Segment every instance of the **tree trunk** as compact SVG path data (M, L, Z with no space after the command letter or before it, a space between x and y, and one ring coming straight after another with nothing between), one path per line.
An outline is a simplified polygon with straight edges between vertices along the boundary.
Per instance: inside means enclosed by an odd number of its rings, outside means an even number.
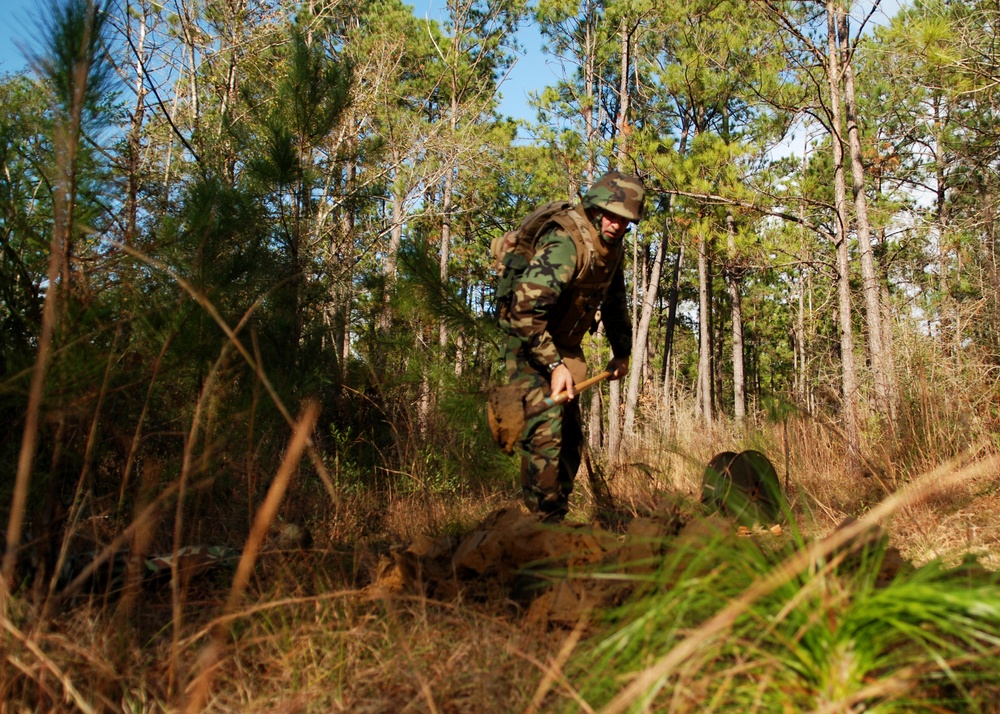
M745 375L742 312L740 285L740 269L734 262L736 252L734 222L731 210L727 215L727 224L728 246L730 257L730 265L727 274L727 286L729 291L731 306L732 336L732 360L734 395L734 419L738 425L742 425L745 419L746 408L745 387Z
M455 175L458 167L451 164L452 159L448 156L445 160L446 169L442 194L442 218L440 240L440 249L439 278L442 285L446 285L449 277L449 269L452 220L452 205ZM450 119L451 137L455 136L458 123L458 102L456 94L457 90L456 84L453 80L453 93L450 110ZM442 320L439 324L439 344L442 348L447 344L448 336L447 324Z
M805 294L804 276L800 275L797 283L795 296L796 308L793 331L794 340L794 361L795 377L794 392L796 402L801 406L806 404L806 363L805 310Z
M398 272L398 256L402 239L402 230L404 219L404 206L405 196L401 188L395 187L392 189L390 215L389 240L384 259L384 281L381 311L379 317L377 327L380 332L385 333L390 329L392 320L391 305Z
M594 104L594 79L595 65L592 23L588 11L584 33L584 64L583 68L585 80L585 106L582 114L588 151L586 158L585 173L588 186L592 186L596 179L596 160L592 148L596 132L592 110ZM602 391L599 386L591 390L589 415L588 440L591 449L596 451L605 447L604 441L605 433L603 426ZM603 336L603 325L599 325L595 337Z
M662 267L663 256L666 249L666 239L667 231L665 226L662 241L654 256L647 287L643 296L641 313L635 335L633 356L630 368L623 428L625 433L631 433L634 427L636 410L642 379L643 368L647 355L648 336L654 308L656 302ZM669 203L665 215L665 221L669 219Z
M627 234L631 239L632 249L632 260L633 272L631 303L632 307L631 314L631 322L633 326L637 325L640 312L641 300L641 292L640 285L645 279L645 266L641 263L639 247L639 241L634 230ZM636 336L635 330L633 331L632 338L632 354L634 359L637 353Z
M442 200L442 221L440 243L440 271L439 276L442 285L446 285L449 278L449 267L450 255L452 198L454 183L454 171L450 166L446 172ZM447 344L448 332L446 323L442 320L439 325L439 343L442 348Z
M625 18L623 18L621 28L621 65L619 89L619 108L616 124L616 147L615 151L616 167L619 171L627 171L628 139L630 130L629 119L631 111L630 99L631 47L631 35ZM618 462L620 444L624 435L622 430L621 415L621 381L611 382L609 390L609 449L611 463ZM630 372L636 362L640 362L644 355L634 353L630 366ZM625 408L635 410L635 403ZM633 332L633 347L637 343ZM636 267L633 259L633 271L635 275ZM637 234L633 241L638 241ZM639 279L634 275L634 280Z
M352 289L354 268L352 260L343 261L343 271L340 275L337 289L342 297L336 308L340 316L337 321L338 329L334 336L335 347L340 359L340 373L342 378L346 373L346 369L349 362L351 347L351 301L354 293ZM353 211L341 209L340 222L343 245L351 248L355 242L355 216ZM344 180L343 195L348 196L356 190L356 166L348 161L344 169ZM349 249L344 251L351 254Z
M398 265L398 255L402 239L402 231L404 220L404 206L405 196L401 189L393 189L392 194L389 241L385 257L385 273L387 293L387 298L391 287L397 279Z
M125 211L125 228L123 240L126 245L133 246L135 241L138 209L138 197L141 181L139 174L141 159L141 144L145 110L146 85L144 63L145 42L147 29L147 8L143 4L135 16L138 24L137 36L133 44L136 57L134 67L135 75L134 88L136 95L135 109L132 115L127 142L127 181ZM128 14L127 21L129 26L126 31L131 31L132 14Z
M199 84L199 73L196 42L194 38L195 32L195 21L191 10L185 1L181 0L178 7L179 11L178 16L182 30L190 82L189 92L192 132L192 136L196 136L200 121Z
M721 412L723 406L722 402L724 391L722 368L724 347L725 312L721 309L715 309L721 299L717 298L714 288L713 266L710 259L708 293L710 302L709 327L710 342L712 346L711 368L712 380L711 378L712 392L711 399L713 415Z
M711 382L712 362L711 358L712 346L710 330L710 304L708 266L708 237L704 233L699 237L698 252L699 303L699 356L698 379L696 394L696 413L702 420L706 426L710 426L713 420L711 393L712 389Z
M798 280L798 298L797 313L795 321L795 340L797 348L795 364L796 379L795 384L795 391L796 399L800 407L804 406L809 413L813 413L809 398L807 369L808 361L808 352L805 321L805 310L807 283L809 279L807 272L809 268L803 267ZM804 236L805 227L805 200L799 202L799 232L801 245L805 246ZM804 147L801 166L801 176L804 183L807 173L808 165L809 139L807 135ZM809 261L803 260L803 266L808 265ZM810 318L812 313L810 300Z
M608 448L609 460L613 463L617 463L622 438L621 409L621 380L610 382L609 389L608 437Z
M668 405L670 393L669 384L669 363L672 353L672 342L676 318L679 289L679 278L683 260L683 243L678 246L670 288L667 295L668 307L667 323L665 329L662 376L663 388L662 400L665 408Z
M888 376L893 360L882 337L882 311L880 303L880 286L871 243L871 232L865 188L865 173L862 160L862 150L857 115L853 66L851 61L849 37L849 18L842 6L838 11L838 27L841 56L844 60L843 70L844 102L849 143L857 237L859 248L869 354L873 376L876 410L893 424L894 406L890 403Z
M596 451L602 449L604 445L603 415L601 397L602 391L599 385L590 390L590 403L588 419L588 443L591 449ZM604 332L603 324L599 324L598 328L594 335L595 338L603 337Z
M838 306L842 371L842 390L841 413L849 463L852 470L857 467L860 451L860 440L857 413L857 384L855 371L853 333L851 316L850 271L847 237L848 222L841 112L839 55L836 39L836 15L839 11L832 0L828 0L826 5L828 37L827 76L830 92L830 103L829 114L833 156L836 223L835 234L838 280Z
M940 306L939 311L939 333L943 344L947 344L947 338L953 335L955 348L951 353L957 356L957 347L959 340L957 304L951 299L950 280L951 258L949 227L950 219L947 198L947 161L944 145L945 126L949 120L947 107L942 107L943 99L939 96L935 96L933 109L934 113L935 150L936 221L938 249Z

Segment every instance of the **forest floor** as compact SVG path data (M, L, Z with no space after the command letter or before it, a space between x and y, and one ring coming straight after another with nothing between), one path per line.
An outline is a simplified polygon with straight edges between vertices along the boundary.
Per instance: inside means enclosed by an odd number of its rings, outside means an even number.
M746 528L708 512L699 504L700 476L711 452L680 457L674 451L644 455L644 461L658 464L657 476L636 465L617 470L598 488L581 476L568 519L558 526L542 523L506 488L457 496L426 493L396 496L376 506L359 501L339 503L335 516L311 522L311 539L287 538L288 525L274 526L241 598L234 604L234 567L198 561L178 565L177 589L172 589L168 567L129 598L98 592L76 600L31 633L49 662L30 666L0 688L0 713L36 710L282 712L532 712L588 708L564 672L576 648L599 629L594 621L629 599L645 576L672 552L698 553L720 539L744 539L772 552L823 539L852 518L862 518L895 489L873 476L852 482L816 468L791 484L781 456L772 453L797 522ZM888 581L902 568L918 568L934 558L957 563L970 554L989 570L1000 565L1000 487L995 473L983 473L913 499L878 524L888 542L878 579ZM32 607L26 598L14 601L24 617ZM378 528L362 525L378 509Z

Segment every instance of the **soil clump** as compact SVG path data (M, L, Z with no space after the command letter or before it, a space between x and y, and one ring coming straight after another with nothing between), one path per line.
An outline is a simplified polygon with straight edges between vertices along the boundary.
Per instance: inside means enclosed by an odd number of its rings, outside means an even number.
M710 545L726 539L751 538L760 547L778 553L792 545L778 524L769 529L748 529L721 516L687 512L674 504L664 504L648 515L633 517L623 535L606 530L598 524L578 523L549 524L519 507L507 507L494 511L464 535L435 538L420 536L407 546L396 546L380 558L373 581L364 591L371 598L417 595L443 601L506 602L513 606L526 625L541 628L575 626L592 612L621 604L660 567L670 552L674 573L687 572L686 562ZM905 564L897 549L883 545L884 555L878 585L886 585ZM864 539L870 546L885 537L877 531ZM659 587L670 586L660 578Z

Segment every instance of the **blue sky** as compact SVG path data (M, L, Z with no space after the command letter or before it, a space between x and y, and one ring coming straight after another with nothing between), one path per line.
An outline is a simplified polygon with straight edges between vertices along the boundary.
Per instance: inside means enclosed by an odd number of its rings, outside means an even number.
M38 0L1 0L0 5L0 72L13 72L25 68L27 63L15 43L23 44L31 39L33 19L37 12Z
M522 48L519 57L500 88L500 111L503 115L517 118L534 120L536 112L528 106L528 92L539 90L556 82L557 77L555 65L546 64L546 57L541 51L542 37L534 24L521 28L518 34L518 40ZM428 17L442 21L446 8L446 0L402 0L413 5L415 17Z
M546 63L541 51L541 37L535 27L521 29L518 39L526 49L512 68L501 88L501 114L515 118L534 119L534 111L528 106L528 93L554 83L556 79L555 71ZM33 38L33 26L38 13L39 0L0 0L0 73L18 71L26 68L27 63L17 45L29 43ZM439 19L445 7L445 0L409 0L415 7L414 13L419 17L429 17Z

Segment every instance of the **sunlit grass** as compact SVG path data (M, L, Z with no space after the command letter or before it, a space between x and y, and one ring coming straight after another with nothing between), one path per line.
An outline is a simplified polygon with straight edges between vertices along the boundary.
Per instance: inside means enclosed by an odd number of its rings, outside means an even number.
M857 711L900 712L989 710L981 688L992 683L1000 649L1000 585L996 576L973 563L950 569L936 560L918 569L902 568L893 576L887 563L885 538L856 552L840 552L823 559L756 600L722 633L704 637L691 655L669 673L653 680L628 711ZM770 551L752 539L721 535L713 539L686 543L670 554L640 596L609 616L602 635L591 640L585 656L577 659L574 680L595 710L609 703L632 677L651 667L699 627L771 573L792 546Z
M575 632L557 625L545 633L524 626L519 608L504 600L443 602L408 596L374 596L365 588L380 550L415 533L444 534L466 531L486 506L479 497L418 499L407 493L389 500L386 539L337 553L325 538L310 551L263 550L240 605L227 613L221 606L229 586L225 577L183 592L184 630L177 644L180 678L172 690L166 684L171 641L169 593L143 592L135 614L117 617L97 599L33 624L32 608L22 593L12 599L12 621L3 636L2 699L20 708L57 710L68 697L82 710L155 712L183 708L202 663L199 655L220 626L231 634L219 658L207 710L227 712L301 711L388 712L401 710L475 712L538 711L868 711L891 712L991 711L1000 646L1000 588L995 574L971 561L935 560L911 568L891 547L891 532L858 548L839 546L787 567L816 541L815 530L786 523L781 536L755 530L753 537L738 537L726 520L695 520L696 528L664 539L661 558L640 568L606 564L573 576L619 582L628 600L605 612L591 612ZM614 704L627 686L693 637L698 642L686 658L658 677L622 710ZM708 632L704 626L739 601L745 603L727 627ZM641 472L628 483L637 504L655 501L655 493L640 493L649 475ZM582 519L588 507L585 489L577 506ZM969 477L983 489L986 472ZM773 579L774 586L746 596Z

